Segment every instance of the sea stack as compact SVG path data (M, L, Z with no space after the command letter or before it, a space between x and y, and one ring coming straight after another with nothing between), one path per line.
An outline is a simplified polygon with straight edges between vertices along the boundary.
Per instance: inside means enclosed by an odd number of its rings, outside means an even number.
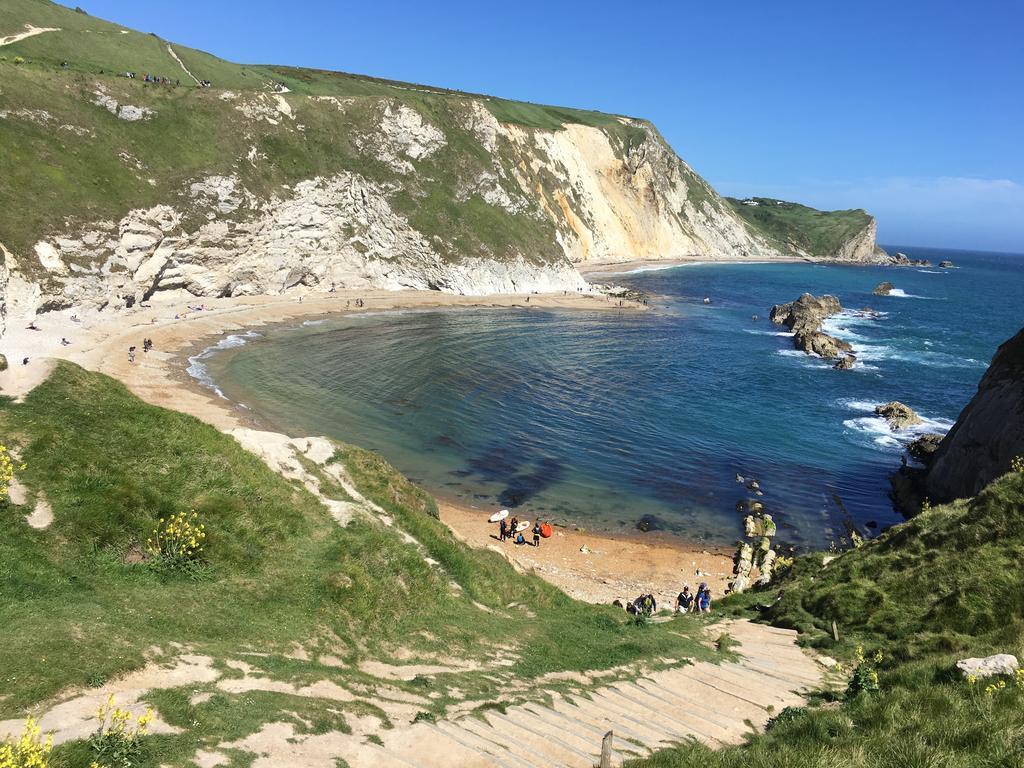
M794 331L794 345L796 349L828 359L845 358L853 349L849 343L821 331L824 320L842 311L842 307L836 296L824 295L817 297L805 293L796 300L782 305L774 305L770 311L770 318L773 323L783 325ZM842 368L852 367L852 360L849 365L836 366Z

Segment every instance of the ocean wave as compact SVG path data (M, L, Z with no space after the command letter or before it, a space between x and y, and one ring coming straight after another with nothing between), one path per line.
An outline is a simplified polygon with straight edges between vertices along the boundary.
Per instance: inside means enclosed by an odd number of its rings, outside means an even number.
M888 296L904 298L913 298L918 299L933 300L933 298L919 295L906 293L903 289L894 288L889 291Z
M844 420L843 425L855 436L887 450L901 450L913 440L925 434L945 434L955 424L952 420L941 418L932 418L920 414L921 423L892 431L890 424L885 418L875 415L858 417ZM840 403L849 409L861 412L869 411L873 413L876 404L855 400L840 401Z
M788 337L792 338L795 334L793 332L771 331L767 331L751 329L744 329L744 332L751 334L781 337Z
M260 337L263 335L252 330L242 334L232 334L225 337L196 355L188 357L187 373L201 385L210 389L219 397L223 399L228 399L221 389L217 386L209 374L205 361L218 352L228 349L235 348L245 345L249 339Z
M946 271L937 270L920 269L916 270L918 273L931 274L946 274Z

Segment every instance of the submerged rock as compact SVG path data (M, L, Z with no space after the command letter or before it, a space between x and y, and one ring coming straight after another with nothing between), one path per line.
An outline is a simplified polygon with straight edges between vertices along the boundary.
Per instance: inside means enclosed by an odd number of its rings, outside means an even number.
M881 296L888 296L895 287L891 282L885 281L876 285L872 292L874 295Z
M898 401L893 401L882 405L877 406L874 410L875 414L881 416L886 419L892 431L896 431L905 427L923 423L919 415L906 405Z
M665 522L657 516L650 514L645 514L636 524L636 528L642 532L646 532L664 530L666 527Z

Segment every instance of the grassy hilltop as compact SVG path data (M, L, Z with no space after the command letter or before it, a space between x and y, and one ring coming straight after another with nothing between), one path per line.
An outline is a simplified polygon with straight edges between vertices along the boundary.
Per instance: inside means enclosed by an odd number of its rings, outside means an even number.
M744 200L728 197L724 198L736 213L754 229L763 235L785 252L802 253L824 258L838 256L849 242L860 235L873 225L874 219L862 209L834 211L822 211L799 204L768 198L755 197Z

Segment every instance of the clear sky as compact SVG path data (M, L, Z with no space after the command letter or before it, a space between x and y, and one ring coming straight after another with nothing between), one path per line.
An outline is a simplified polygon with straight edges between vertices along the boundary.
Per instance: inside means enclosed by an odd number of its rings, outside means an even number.
M622 2L537 0L502 2L282 0L76 0L87 12L237 61L302 65L431 84L531 101L595 109L651 118L682 157L724 194L777 196L824 208L864 207L878 217L880 242L1024 252L1024 0L898 0L834 3L823 0Z

